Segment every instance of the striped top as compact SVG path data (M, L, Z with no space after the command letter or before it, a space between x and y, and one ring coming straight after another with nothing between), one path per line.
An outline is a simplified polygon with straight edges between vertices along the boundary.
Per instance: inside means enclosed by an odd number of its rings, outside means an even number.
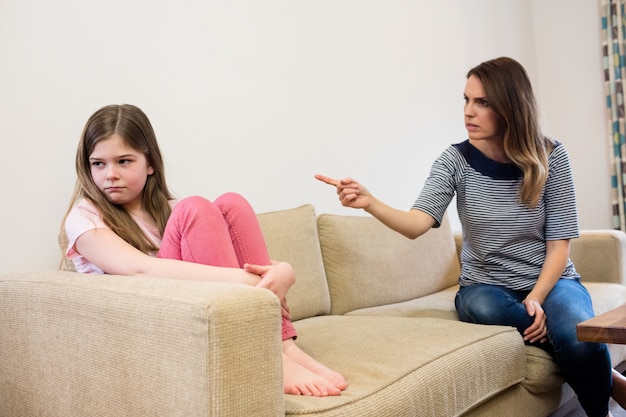
M516 290L531 290L536 282L545 259L546 241L576 238L579 234L575 192L568 154L564 146L558 141L548 157L549 174L539 202L535 208L528 208L520 202L518 194L522 176L521 170L512 164L499 163L488 158L467 140L446 149L434 162L427 180L413 207L429 214L434 218L438 227L448 206L456 193L457 208L462 227L463 243L461 255L461 266L460 286L478 283L501 285ZM580 277L569 259L562 277L572 279Z

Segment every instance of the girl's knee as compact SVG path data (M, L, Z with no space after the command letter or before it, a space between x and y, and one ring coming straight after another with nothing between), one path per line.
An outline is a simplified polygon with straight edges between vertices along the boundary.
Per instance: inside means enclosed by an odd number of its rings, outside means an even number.
M208 205L213 205L210 201L205 198L201 196L190 196L179 200L175 207L193 208L198 206L202 207Z
M198 196L189 196L178 201L171 214L176 217L181 216L185 218L200 216L206 216L212 213L221 213L214 203L204 197Z
M225 217L231 219L243 217L245 218L249 216L255 216L255 212L249 202L240 194L233 192L229 192L220 196L215 200L215 204L221 211Z
M227 192L215 199L215 204L221 207L230 207L249 206L249 202L240 194L235 192Z
M191 196L180 200L176 205L173 210L171 218L178 219L186 223L197 221L199 219L206 221L226 221L230 223L244 219L252 218L257 219L254 211L245 198L239 194L233 192L229 192L220 196L213 202L201 196Z

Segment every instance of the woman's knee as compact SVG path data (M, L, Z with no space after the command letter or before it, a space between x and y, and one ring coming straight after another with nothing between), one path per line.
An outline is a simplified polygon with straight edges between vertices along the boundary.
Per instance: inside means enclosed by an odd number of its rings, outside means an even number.
M560 279L554 287L542 305L547 317L548 325L558 326L560 328L571 328L580 322L588 319L594 316L591 298L588 292L578 280Z
M485 323L492 322L492 318L496 317L502 313L499 300L502 296L497 290L487 285L475 284L461 289L458 293L455 300L455 304L461 320L470 322Z
M496 323L501 315L502 311L490 303L459 303L457 306L457 311L461 321L483 324L492 324Z
M462 288L457 295L455 302L459 318L463 321L485 324L510 325L522 330L532 323L532 319L526 312L525 308L521 302L520 297L514 292L503 287L493 285L479 284L475 284L470 286Z

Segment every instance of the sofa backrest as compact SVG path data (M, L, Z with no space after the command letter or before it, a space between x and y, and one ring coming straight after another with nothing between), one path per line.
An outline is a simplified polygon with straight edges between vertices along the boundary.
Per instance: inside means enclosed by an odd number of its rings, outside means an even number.
M391 230L373 217L351 216L323 214L318 217L318 231L331 300L331 314L341 314L358 309L372 307L405 301L430 294L457 284L460 271L460 265L452 232L447 216L439 228L431 230L417 239L411 240Z
M292 320L297 320L318 315L324 315L330 313L330 297L320 249L314 206L308 204L296 208L258 214L257 216L267 244L271 260L289 262L294 268L296 276L296 282L287 295L287 300L290 310Z
M574 263L576 268L584 282L613 282L622 284L626 284L626 265L624 265L624 259L626 259L626 236L622 230L581 230L579 238L571 240L570 257Z

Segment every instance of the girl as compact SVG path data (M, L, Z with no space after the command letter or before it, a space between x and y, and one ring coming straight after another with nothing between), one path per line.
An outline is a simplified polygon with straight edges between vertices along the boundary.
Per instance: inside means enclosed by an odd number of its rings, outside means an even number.
M63 224L68 241L66 256L72 260L78 272L242 283L271 290L282 302L282 351L284 392L288 394L320 396L338 395L348 386L344 378L307 355L295 344L296 332L290 321L285 298L287 291L295 281L293 269L288 263L271 261L255 214L245 199L238 194L228 193L211 202L198 196L175 201L166 186L163 162L153 129L146 115L137 107L130 105L110 105L97 110L88 120L81 137L76 156L77 185Z
M527 343L545 349L553 356L566 380L576 393L583 408L589 417L609 417L608 402L611 394L623 408L626 404L626 379L612 368L606 345L578 342L575 324L594 316L590 297L569 257L570 240L579 234L573 181L568 156L562 144L544 137L539 128L535 102L530 82L523 67L513 59L504 57L482 63L468 72L464 96L465 104L464 117L469 139L448 148L434 163L425 185L409 212L395 209L378 200L360 183L349 178L337 180L320 175L316 178L335 187L343 206L364 209L392 229L410 238L417 238L433 227L438 227L452 198L456 194L458 211L462 226L463 244L461 255L460 289L454 302L461 320L474 323L515 326Z

